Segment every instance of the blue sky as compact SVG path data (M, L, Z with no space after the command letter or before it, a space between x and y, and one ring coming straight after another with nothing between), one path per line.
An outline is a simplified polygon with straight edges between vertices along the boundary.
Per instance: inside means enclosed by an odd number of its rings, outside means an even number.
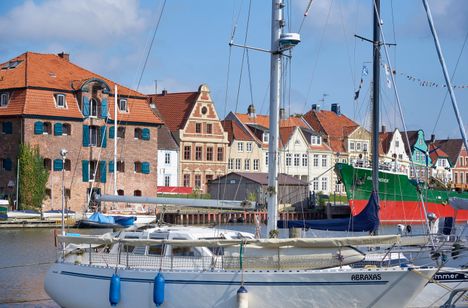
M266 0L169 0L166 4L139 90L144 93L155 93L154 80L158 80L158 90L165 89L170 92L196 91L201 83L208 83L221 118L229 111L245 112L252 100L259 113L266 113L268 101L269 55L261 52L249 51L250 77L246 57L242 66L243 49L227 46L236 23L236 30L233 42L268 49L270 44L271 3ZM77 64L132 88L136 88L147 49L164 1L70 0L0 1L0 56L1 63L26 51L46 53L66 52L71 54L71 61ZM368 125L371 74L364 78L360 98L355 102L353 97L359 81L363 64L372 60L372 50L370 45L354 38L354 34L372 38L372 0L314 0L307 18L302 18L309 0L288 0L286 13L289 32L297 32L304 19L301 31L302 43L294 49L287 80L290 80L283 105L291 113L304 113L315 103L321 104L322 108L329 109L331 103L339 103L343 112L362 124ZM449 97L441 110L447 91L442 87L444 80L421 1L388 0L382 2L383 27L386 40L398 45L390 48L390 60L397 73L397 88L400 94L407 126L411 129L423 128L428 136L435 129L438 138L460 137ZM465 125L468 129L468 46L461 52L468 29L468 3L464 0L431 0L430 3L450 74L454 72L457 59L461 55L453 80L453 84L467 87L454 89ZM382 121L390 128L401 127L401 120L397 114L393 90L386 87L385 76L381 80ZM411 81L407 76L436 84L440 87L421 86L417 80ZM435 125L441 109L440 121ZM372 65L367 63L370 72Z

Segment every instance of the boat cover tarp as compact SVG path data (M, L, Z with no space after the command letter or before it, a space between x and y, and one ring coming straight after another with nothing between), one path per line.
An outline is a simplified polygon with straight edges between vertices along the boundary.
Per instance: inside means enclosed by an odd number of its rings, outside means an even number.
M466 199L455 197L451 197L453 198L449 198L449 204L456 210L468 210L468 199Z
M89 221L104 224L115 224L115 221L113 217L111 216L107 216L99 212L94 212L88 219Z
M111 244L122 243L135 246L165 244L169 244L177 246L198 247L222 247L233 246L241 244L267 248L293 247L306 248L325 248L334 247L357 246L390 245L399 244L401 240L400 235L363 236L351 237L323 238L302 238L280 239L237 239L215 240L164 240L142 239L128 239L114 238L110 233L99 236L86 235L76 236L57 236L58 240L65 243L84 244Z
M371 232L376 231L380 223L378 215L379 206L378 205L378 193L373 192L365 208L357 215L346 218L327 219L319 220L279 220L277 224L279 228L307 228L320 230L335 231L365 232L363 231Z

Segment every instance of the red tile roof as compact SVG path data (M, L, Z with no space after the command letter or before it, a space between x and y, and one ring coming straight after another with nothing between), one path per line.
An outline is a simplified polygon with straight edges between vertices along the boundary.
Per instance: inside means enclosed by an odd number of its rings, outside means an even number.
M165 123L169 128L173 132L177 131L183 128L196 102L197 97L199 93L197 92L182 92L178 93L156 94L150 95L151 102L155 104Z
M288 142L290 139L296 128L297 127L280 127L279 131L280 139L280 146L281 148L285 147Z
M226 133L227 131L228 135L228 139L231 144L233 140L252 141L258 142L258 140L256 139L250 134L243 129L236 121L228 120L223 120L221 122Z
M430 154L429 153L431 160L434 165L438 158L445 158L449 159L449 155L439 147L438 146L434 144L430 144L429 146Z
M115 83L110 80L76 65L61 56L53 54L43 54L27 52L0 65L0 86L0 90L10 90L10 102L6 108L0 108L0 116L23 115L58 116L77 118L83 118L76 97L73 93L77 90L87 81L94 79L99 79L106 83L113 92ZM125 121L158 124L162 124L161 120L153 114L149 106L145 95L118 84L118 93L120 97L128 97L129 113L119 113L119 120ZM66 95L67 108L56 108L53 94L62 92ZM113 116L114 100L109 98L108 102L110 115ZM15 61L21 61L15 68L2 68Z
M262 126L266 128L269 128L269 116L267 115L257 115L254 117L250 117L249 114L235 113L235 114L243 124L256 124ZM300 127L309 128L309 126L305 123L303 119L298 117L289 117L286 119L281 119L280 123L280 127Z
M379 133L379 154L382 155L386 154L389 152L390 148L390 144L394 134L394 132L383 132Z

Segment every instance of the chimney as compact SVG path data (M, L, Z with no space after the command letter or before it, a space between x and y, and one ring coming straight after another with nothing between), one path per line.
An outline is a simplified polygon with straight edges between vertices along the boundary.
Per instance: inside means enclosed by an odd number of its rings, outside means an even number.
M161 91L162 96L166 96L168 92L167 91L165 88L163 91L162 89L162 93Z
M383 125L381 127L381 132L384 133L386 132L386 127L387 126Z
M435 134L431 134L431 137L430 142L433 143L435 142L436 138Z
M340 105L336 103L332 103L334 104L331 104L331 111L337 114L337 115L341 115L340 109Z
M285 119L285 110L284 108L280 108L279 111L279 116L280 120L281 120Z
M59 57L69 62L69 56L71 56L67 53L62 52L58 54Z
M320 111L320 105L316 104L312 104L312 110L315 111Z
M256 116L256 112L255 108L253 104L252 104L248 106L248 108L247 112L250 118L255 118Z

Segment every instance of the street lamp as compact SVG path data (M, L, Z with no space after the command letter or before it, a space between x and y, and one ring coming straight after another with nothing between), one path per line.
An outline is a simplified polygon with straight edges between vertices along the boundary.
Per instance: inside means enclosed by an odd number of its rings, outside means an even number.
M66 235L65 234L64 219L65 201L65 197L64 178L65 164L66 156L68 152L66 149L61 149L60 154L62 158L62 211L61 220L62 225L61 226L62 236Z

